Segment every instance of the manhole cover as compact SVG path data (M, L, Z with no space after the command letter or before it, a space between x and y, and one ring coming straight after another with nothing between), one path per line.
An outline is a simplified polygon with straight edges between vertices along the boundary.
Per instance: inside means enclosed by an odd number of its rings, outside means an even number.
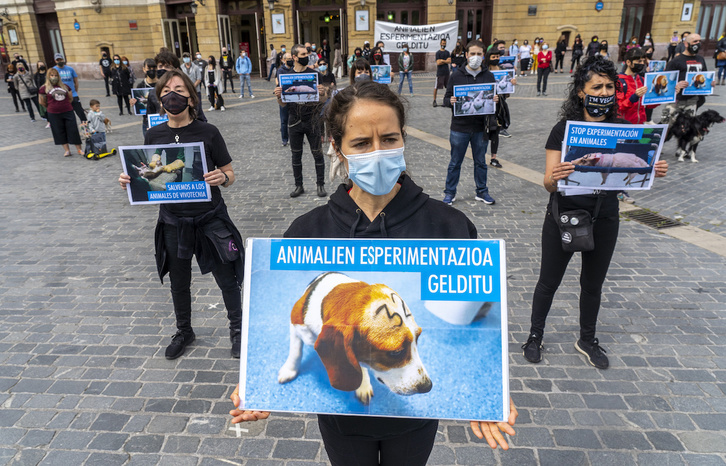
M625 212L622 212L622 215L645 225L659 230L662 229L684 225L682 223L672 219L649 211L644 209L639 209Z

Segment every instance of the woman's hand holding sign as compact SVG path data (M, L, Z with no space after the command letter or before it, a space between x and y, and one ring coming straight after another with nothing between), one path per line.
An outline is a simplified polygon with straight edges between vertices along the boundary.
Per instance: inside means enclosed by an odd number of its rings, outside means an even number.
M505 432L509 435L515 435L515 431L512 427L515 423L518 416L518 412L511 398L510 399L510 414L507 422L494 422L470 421L470 426L474 434L480 439L486 439L488 444L492 449L496 449L498 445L504 450L508 450L509 446L507 440L502 436L501 432Z
M233 416L232 423L237 424L241 422L262 420L268 418L271 412L261 411L241 410L236 408L240 406L239 389L239 384L238 384L230 397L236 409L230 410L229 414Z

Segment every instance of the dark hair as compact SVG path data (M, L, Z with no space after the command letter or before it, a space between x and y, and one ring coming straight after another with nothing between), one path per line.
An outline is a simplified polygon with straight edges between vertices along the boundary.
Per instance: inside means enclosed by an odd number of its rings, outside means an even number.
M354 50L354 56L356 52L361 52L362 55L362 49L360 47L356 47Z
M188 52L184 52L182 55L183 58L190 58L190 54Z
M685 36L690 35L690 31L686 31L681 34L681 39L685 38Z
M191 119L194 120L197 118L197 107L199 103L199 98L194 84L191 80L185 73L178 69L173 69L165 72L158 81L155 86L155 90L157 98L161 103L161 94L164 87L172 78L177 77L181 79L189 94L190 103L188 108ZM165 113L162 104L160 111L161 114Z
M209 56L208 64L210 64L213 66L211 67L216 67L216 60L214 56Z
M479 47L485 52L486 48L481 40L476 39L471 41L466 45L465 51L468 53L471 47Z
M325 114L325 119L329 137L333 139L336 148L340 150L345 130L347 117L350 111L359 100L369 100L386 105L392 108L398 117L402 135L405 140L405 111L403 103L398 95L387 85L368 81L364 81L346 87L332 98Z
M498 40L493 43L492 48L496 48L501 44L506 46L506 42L503 40Z
M615 85L617 90L619 86L618 74L615 66L613 62L598 54L587 58L576 70L572 75L572 79L568 87L568 94L560 110L559 117L563 120L567 120L580 121L584 120L584 111L583 100L577 93L583 90L586 84L596 74L610 79ZM610 121L617 116L617 105L614 105L606 115L606 121Z
M305 49L306 51L306 47L304 45L300 44L296 44L292 46L291 51L291 55L294 56L298 56L299 50L301 49Z
M349 71L350 81L351 85L355 83L355 77L357 71L367 71L372 77L372 71L369 62L365 58L361 58L354 61Z
M488 65L488 61L492 55L497 55L502 56L502 52L497 48L493 46L490 50L486 52L485 59L487 63L487 67Z
M596 35L592 36L591 41L595 41L594 40L599 38L597 37L599 36Z
M638 47L634 47L627 51L624 58L627 62L627 60L633 61L641 59L646 57L646 54L643 48Z
M334 45L334 49L337 50L341 49L341 44L338 42L337 41Z
M100 105L100 103L99 101L95 99L91 99L89 103L89 107L91 107L95 105Z
M168 51L168 49L164 51L160 51L156 56L154 60L157 64L161 64L165 65L170 66L175 69L180 69L180 62L178 57L174 54Z
M372 49L371 54L371 61L374 65L385 64L383 60L381 48L377 46ZM375 56L378 54L382 55L381 56L380 63L376 63Z
M155 60L151 58L144 59L143 66L145 66L148 68L156 68L156 62Z
M130 62L126 56L121 56L121 64L123 68L127 68L130 66ZM123 61L124 63L125 60L127 64L125 65L124 65Z

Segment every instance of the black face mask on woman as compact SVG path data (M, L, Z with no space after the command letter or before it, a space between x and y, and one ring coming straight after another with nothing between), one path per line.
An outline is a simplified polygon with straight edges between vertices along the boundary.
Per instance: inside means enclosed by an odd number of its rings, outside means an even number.
M173 91L170 92L161 97L161 102L165 110L169 113L173 115L177 115L184 111L189 105L188 102L188 98L180 94Z
M645 65L642 63L633 63L631 67L631 70L636 74L641 74L644 69Z
M615 104L616 95L614 94L610 96L595 96L585 95L583 101L583 105L585 109L590 116L595 118L605 116Z

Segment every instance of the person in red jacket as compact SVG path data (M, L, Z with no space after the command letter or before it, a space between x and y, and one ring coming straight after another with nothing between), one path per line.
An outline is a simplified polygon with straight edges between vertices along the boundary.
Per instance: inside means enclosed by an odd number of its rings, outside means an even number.
M537 55L538 66L537 71L537 96L543 95L546 96L546 93L548 76L551 70L552 52L549 48L548 44L545 43L542 47L540 52Z
M633 124L645 124L647 120L646 113L646 106L642 104L642 96L647 92L647 87L642 77L647 62L645 49L639 47L635 47L628 50L625 55L625 59L626 69L624 73L618 75L620 86L616 87L616 91L619 113L622 118ZM618 199L629 204L633 204L636 201L625 191L620 191L617 195Z
M634 124L643 124L647 121L646 116L645 105L641 104L642 96L646 93L647 88L641 75L645 68L646 64L646 58L645 51L641 48L632 48L626 52L625 58L626 68L625 72L619 75L620 87L617 91L618 109L622 118Z

